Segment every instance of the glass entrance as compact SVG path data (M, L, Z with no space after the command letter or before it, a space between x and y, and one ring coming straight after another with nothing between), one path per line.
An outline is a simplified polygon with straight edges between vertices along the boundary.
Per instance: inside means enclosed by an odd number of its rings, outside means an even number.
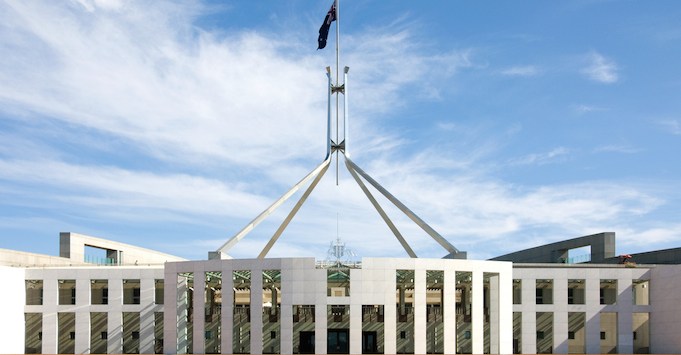
M377 331L362 331L362 354L377 354L378 352L377 335Z
M329 329L327 333L327 354L349 354L349 329Z
M300 337L300 347L299 354L315 354L315 335L314 331L302 331L299 333Z

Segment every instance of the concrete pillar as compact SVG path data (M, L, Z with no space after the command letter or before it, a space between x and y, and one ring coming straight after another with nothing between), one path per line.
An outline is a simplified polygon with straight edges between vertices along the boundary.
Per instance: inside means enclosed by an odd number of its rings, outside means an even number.
M490 311L489 309L490 317L489 321L490 335L490 354L500 354L500 331L499 327L500 317L499 278L499 274L489 274L489 303Z
M315 305L315 354L327 354L327 330L328 326L327 311L327 306L326 302L322 302L321 303L319 299Z
M415 354L426 354L426 342L427 338L426 333L427 324L426 303L426 270L422 269L416 269L414 272L414 303L413 307L414 317L414 350Z
M617 319L618 345L617 347L618 353L633 353L633 329L632 310L633 304L632 283L632 279L629 272L625 272L627 277L622 277L618 278L617 283L618 292L617 305L618 316Z
M349 327L350 325L349 343L350 347L349 348L350 354L362 354L362 304L353 302L349 306L350 318ZM355 297L356 299L360 299L359 297Z
M116 312L108 312L107 317L107 352L110 354L119 354L123 353L123 331L122 326L123 324L122 313L120 310Z
M536 337L536 278L523 278L521 288L522 288L521 299L522 306L521 324L522 328L521 345L523 354L535 354L537 346Z
M140 342L139 347L140 353L147 354L154 353L154 330L155 316L154 312L155 294L155 279L151 270L144 270L145 277L141 277L140 284L140 303L141 307L140 314Z
M233 351L233 308L234 304L233 281L233 270L228 263L224 263L221 268L222 274L222 309L221 330L222 328L221 337L221 352L224 354L231 354Z
M175 354L177 351L177 300L178 282L175 263L166 263L164 270L164 323L163 328L164 348L163 350L164 354Z
M452 269L446 269L444 272L443 309L444 329L444 354L454 354L456 350L456 271Z
M108 301L109 307L107 317L107 330L108 334L107 345L108 353L112 353L119 354L123 352L123 321L122 317L123 289L122 278L119 273L117 277L108 279L109 297Z
M192 339L193 347L192 352L195 354L201 354L205 353L205 334L204 336L205 322L204 312L205 306L205 273L202 268L198 268L194 267L194 277L193 288L194 288L192 304L193 310L193 330Z
M480 354L484 353L484 301L483 278L483 272L480 270L474 270L472 273L472 351L475 354Z
M263 337L262 333L263 327L262 313L263 306L262 269L251 269L251 288L250 299L251 325L250 348L250 354L262 354L263 343L262 345Z

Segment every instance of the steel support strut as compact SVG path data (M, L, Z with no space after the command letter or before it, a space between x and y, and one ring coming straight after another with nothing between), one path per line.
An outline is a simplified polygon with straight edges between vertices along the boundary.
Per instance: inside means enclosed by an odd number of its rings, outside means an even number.
M259 259L263 259L267 254L274 244L278 239L291 221L305 202L308 197L315 188L328 169L330 164L326 164L307 189L285 219L269 241L258 256Z
M296 184L277 200L254 219L240 231L230 239L217 250L218 252L225 253L240 241L241 239L266 218L305 184L311 179L316 176L329 165L330 160L328 157L312 171Z
M407 253L411 258L417 258L417 256L413 250L409 245L391 220L361 180L354 169L348 164L348 160L346 157L345 163L348 170L355 180L372 204L389 228L393 233Z
M456 248L438 233L424 221L391 194L370 176L366 173L346 156L345 155L346 164L350 171L355 171L358 173L375 188L399 209L415 223L451 254L455 254L460 252Z

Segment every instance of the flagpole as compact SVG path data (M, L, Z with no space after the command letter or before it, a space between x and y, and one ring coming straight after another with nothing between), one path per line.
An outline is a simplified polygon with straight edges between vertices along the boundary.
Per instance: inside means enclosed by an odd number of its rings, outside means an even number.
M335 4L336 30L336 84L335 82L336 87L340 87L339 76L340 37L339 33L340 29L339 22L340 24L339 8L339 4L340 0L334 0ZM339 96L337 92L336 97L336 144L339 145L340 144L339 135ZM339 186L339 154L337 149L336 152L336 185Z

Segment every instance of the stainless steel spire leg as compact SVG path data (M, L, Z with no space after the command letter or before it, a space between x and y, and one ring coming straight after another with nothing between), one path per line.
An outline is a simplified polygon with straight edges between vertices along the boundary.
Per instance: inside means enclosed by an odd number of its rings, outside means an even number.
M235 245L254 228L265 219L283 203L311 179L319 174L321 170L323 170L325 166L328 166L330 159L327 158L319 165L271 205L254 219L240 231L230 239L217 250L218 253L225 253Z
M307 189L282 223L258 256L258 259L263 259L267 254L278 239L304 203L308 197L315 188L328 169L330 164L326 164Z
M331 99L333 86L332 82L331 73L331 67L326 67L327 72L328 84L328 88L327 111L327 135L325 145L326 143L326 153L325 160L330 158L331 151L331 147L332 143L331 138Z
M407 253L411 258L417 258L417 256L409 245L391 220L387 215L361 180L353 168L348 164L349 160L346 158L345 160L346 166L348 170L355 180L372 204L384 221L388 226L400 243Z
M358 173L380 192L390 201L428 234L445 249L451 254L456 254L460 251L457 249L431 227L413 212L403 204L360 168L346 156L346 165L350 168Z
M343 122L344 130L344 137L342 147L343 145L343 151L346 157L349 157L350 155L348 148L349 136L349 131L348 108L348 72L350 68L347 65L344 69L344 82L343 86L344 102L344 118Z

